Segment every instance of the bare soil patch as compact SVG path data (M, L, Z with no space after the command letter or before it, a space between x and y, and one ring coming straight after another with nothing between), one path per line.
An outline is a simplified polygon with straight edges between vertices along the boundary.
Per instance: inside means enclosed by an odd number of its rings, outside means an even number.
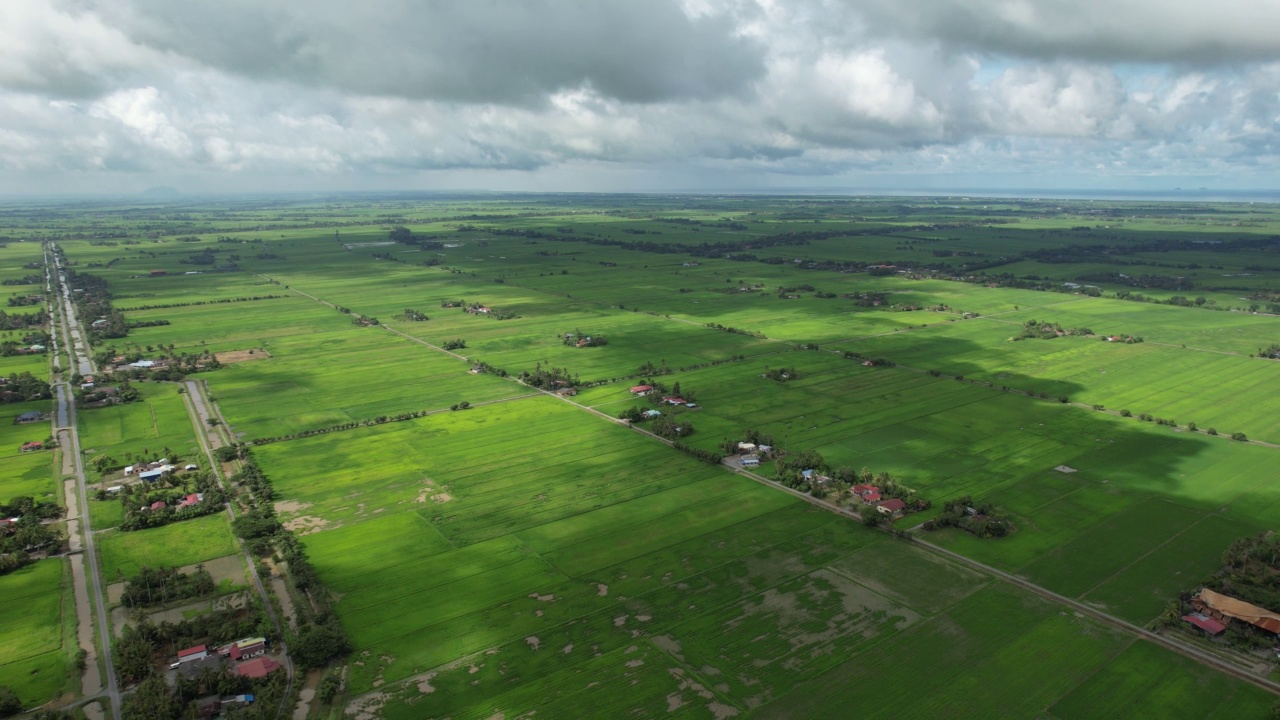
M222 364L230 364L254 360L266 359L271 357L270 353L261 349L254 349L252 350L238 350L214 353L215 358Z

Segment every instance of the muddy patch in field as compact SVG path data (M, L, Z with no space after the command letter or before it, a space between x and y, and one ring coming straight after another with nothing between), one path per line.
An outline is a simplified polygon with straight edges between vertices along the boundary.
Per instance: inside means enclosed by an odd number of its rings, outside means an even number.
M278 515L282 515L296 513L306 509L312 506L312 504L298 501L288 500L286 501L279 501L274 504L274 509Z
M431 685L431 680L435 677L435 673L427 673L427 674L416 679L416 687L421 694L430 694L435 692L436 688Z
M282 524L285 529L300 535L306 535L322 531L328 528L331 523L327 519L304 515L292 519Z
M677 659L683 661L684 657L681 653L682 648L681 643L668 635L661 635L651 638L652 643L663 651L667 652Z
M597 583L597 597L604 597L608 595L608 584Z
M541 642L539 638L535 636L529 636L525 638L525 642L528 644L531 649L536 651L540 648Z
M213 353L220 364L230 364L255 360L267 359L271 357L270 353L264 350L255 348L248 350L238 350Z
M542 595L535 592L529 594L528 597L533 598L541 602L555 602L555 594L548 594Z
M431 496L431 500L437 504L441 504L446 503L452 500L453 498L450 494L442 492Z

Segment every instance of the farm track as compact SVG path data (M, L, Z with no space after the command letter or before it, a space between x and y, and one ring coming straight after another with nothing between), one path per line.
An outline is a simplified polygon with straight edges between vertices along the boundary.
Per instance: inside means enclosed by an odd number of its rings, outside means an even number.
M194 381L184 380L183 385L186 391L183 396L196 437L221 488L229 499L225 506L230 522L234 523L236 518L234 497L226 484L221 467L213 453L213 443L204 430L210 426L208 420L216 416L208 410L210 404L203 395L201 386ZM277 717L285 714L285 705L291 697L295 675L295 670L285 640L284 628L272 604L256 568L253 558L243 540L236 538L258 594L275 630L280 636L280 651L286 671L287 684ZM221 437L216 437L219 447L225 446ZM224 427L220 422L215 427Z
M1274 695L1280 696L1280 683L1248 672L1228 661L1144 628L987 564L926 541L913 537L912 542L932 553L984 573L1089 617L1126 632L1139 639L1146 640L1201 664L1251 684ZM861 516L847 509L837 507L794 489L773 482L762 476L726 463L726 468L776 490L788 493L808 503L861 523ZM539 389L542 394L558 399L617 425L627 426L639 433L671 447L673 442L629 423L550 391ZM466 362L464 357L418 340L423 345ZM330 307L335 305L291 287L289 289ZM769 338L762 338L792 346L804 344ZM924 373L928 371L907 366L894 365L913 372ZM1091 410L1091 406L1080 403L1069 404ZM521 385L525 385L513 376L506 379ZM1250 441L1256 444L1276 447L1280 446ZM904 329L881 334L891 334L908 330ZM412 340L416 338L393 331Z

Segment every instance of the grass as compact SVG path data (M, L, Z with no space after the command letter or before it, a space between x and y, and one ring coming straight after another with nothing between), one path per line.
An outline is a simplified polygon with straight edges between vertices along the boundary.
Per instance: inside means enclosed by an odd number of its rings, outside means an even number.
M1215 674L1207 674L1194 662L1145 642L1136 642L1106 668L1050 708L1053 716L1065 720L1080 718L1123 718L1139 716L1170 718L1263 718L1268 716L1275 697L1262 690Z
M573 400L611 415L638 402L625 391L641 364L665 362L698 403L690 444L708 450L752 427L772 433L782 448L819 450L834 464L888 472L937 504L968 494L1009 514L1016 532L997 542L946 530L930 540L1141 623L1202 578L1234 536L1275 527L1280 499L1268 478L1276 448L1186 432L1186 422L1280 442L1272 363L1247 356L1273 341L1274 318L1118 300L1119 277L1100 282L1105 298L951 281L986 269L1061 283L1102 272L1181 274L1218 307L1241 307L1241 294L1280 289L1264 240L1280 229L1274 210L1264 206L831 198L529 198L347 199L184 205L181 212L105 206L58 216L61 234L119 239L59 242L82 269L105 276L129 320L168 320L112 342L118 349L263 350L271 356L202 374L239 440L268 438L462 402L505 401L470 410L262 445L253 451L276 485L280 517L299 533L357 648L349 674L351 691L385 693L384 717L745 715L774 716L1065 717L1139 714L1117 682L1149 689L1152 715L1209 714L1205 698L1222 697L1222 717L1259 714L1253 691L1036 598L747 479L704 464L573 406L492 376L465 372L476 358L514 373L553 364L594 382ZM145 403L81 414L83 447L95 453L195 449L187 412L170 385L144 384ZM146 563L184 565L235 549L221 516L140 533L101 535L108 575ZM1082 339L1007 342L1031 318L1147 337L1141 346ZM788 235L805 243L688 255L601 244L646 242L651 250ZM350 308L429 344L465 337L464 361L379 328L361 328L325 302ZM24 457L0 469L0 489L53 488ZM428 248L383 244L389 223L403 223L448 245ZM440 307L440 300L464 298L519 314L503 322ZM9 214L13 238L48 234L49 217L19 209ZM39 250L15 241L0 249L0 276L13 277ZM239 272L183 263L197 249L239 255ZM1178 420L1178 431L1087 409L1095 404ZM565 331L608 335L608 346L579 350L560 343ZM1253 243L1229 248L1190 242L1151 252L1146 242L1176 238ZM759 377L766 367L799 367L801 378L780 384ZM847 263L893 263L901 273L840 272ZM845 349L900 364L869 368L839 355ZM92 503L95 527L118 523L114 510ZM1042 251L1069 255L1094 244L1108 252L1043 261ZM863 306L846 296L885 293L881 306ZM407 307L430 315L425 323L394 320ZM767 337L710 330L715 322ZM226 303L210 302L266 294L285 297Z
M41 561L0 577L0 611L5 619L0 634L0 685L10 687L27 707L40 703L60 693L67 686L70 661L65 644L66 640L63 594L70 586L70 570L65 561L58 559Z
M102 572L108 583L134 575L143 567L181 567L233 554L238 550L225 515L215 514L146 530L127 532L112 530L98 536L98 547L102 561Z

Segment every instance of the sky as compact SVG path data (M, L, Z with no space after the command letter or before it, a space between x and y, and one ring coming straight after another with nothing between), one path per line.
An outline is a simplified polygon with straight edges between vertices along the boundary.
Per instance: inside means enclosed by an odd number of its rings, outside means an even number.
M163 185L188 193L431 190L674 192L1096 188L1144 191L1178 188L1280 189L1280 2L1265 0L405 0L2 0L0 18L0 195L66 193L121 194Z

